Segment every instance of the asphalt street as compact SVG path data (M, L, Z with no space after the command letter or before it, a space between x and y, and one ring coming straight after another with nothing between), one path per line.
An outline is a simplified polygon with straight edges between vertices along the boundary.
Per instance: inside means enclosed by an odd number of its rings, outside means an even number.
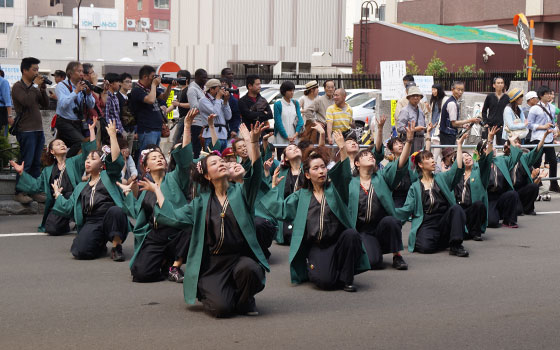
M116 263L107 257L92 261L75 261L69 251L74 234L60 237L12 235L16 233L35 233L41 216L0 217L0 349L333 349L558 349L560 345L560 253L559 212L519 218L519 229L489 229L483 242L464 242L471 254L469 258L452 257L446 252L431 255L403 254L410 267L407 272L390 269L391 255L385 256L387 266L384 270L367 272L356 276L357 293L319 291L309 284L290 285L287 247L272 245L271 267L265 290L257 295L258 317L239 316L229 319L214 319L203 313L200 304L187 307L182 298L182 285L170 282L139 284L131 282L128 261L132 253L132 238L123 245L128 262ZM559 210L560 197L549 202L536 202L537 212L551 212ZM407 240L409 225L403 229L403 242Z

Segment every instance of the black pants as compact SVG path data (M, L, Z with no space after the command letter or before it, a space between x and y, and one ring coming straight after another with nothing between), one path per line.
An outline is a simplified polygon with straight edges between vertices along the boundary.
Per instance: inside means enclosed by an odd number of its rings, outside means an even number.
M406 195L401 197L397 196L394 196L393 199L395 206L395 208L402 208L404 205L406 201Z
M259 217L255 217L254 221L257 239L258 242L267 260L271 254L268 248L270 247L277 231L277 227L271 222L263 218Z
M323 247L313 244L309 251L308 255L307 268L309 280L319 288L328 290L338 288L342 285L348 285L353 283L356 266L362 253L362 243L359 233L354 229L347 229L341 232L336 242L327 247Z
M464 211L458 204L451 206L444 214L425 214L421 225L416 234L415 252L431 254L446 248L451 245L460 245L463 241L464 233L464 229L466 222L466 216Z
M46 233L52 236L57 236L65 234L70 231L70 219L60 216L55 214L51 211L48 215L44 225Z
M488 223L488 227L492 227L495 228L500 226L499 220L503 220L504 224L517 224L517 208L519 200L519 196L515 190L511 190L499 195L489 193Z
M85 222L72 244L71 252L74 257L81 260L89 260L97 258L105 253L106 243L113 241L117 235L124 242L128 233L128 222L126 216L121 208L113 206L101 217L85 217Z
M549 177L557 177L557 159L554 147L546 147L543 148L545 164L549 164L550 169L549 170ZM557 187L558 185L557 180L550 180L550 187ZM542 163L541 158L533 165L536 167L540 167ZM533 144L537 144L541 141L535 140L530 143ZM545 143L545 145L549 145L552 143Z
M455 145L456 143L456 135L451 135L440 132L440 136L439 134L440 140L440 145Z
M215 317L227 317L236 312L241 313L247 312L249 307L254 303L254 295L263 290L265 286L263 281L265 274L263 269L257 262L250 258L245 256L221 256L209 256L208 261L200 275L198 283L198 295L200 300L203 304L205 311Z
M191 125L191 142L193 150L193 158L195 159L199 158L200 152L201 151L203 146L200 142L199 137L202 132L203 128L202 126Z
M365 248L372 269L378 269L382 267L383 261L383 254L396 253L403 249L402 238L402 227L400 221L391 216L386 216L379 221L379 222L372 231L366 232L360 232L360 236Z
M191 229L183 231L169 227L152 229L146 237L131 267L131 272L134 282L155 282L163 280L167 277L169 268L176 260L183 259L185 262L191 235Z
M67 159L79 153L84 137L82 133L82 122L69 120L62 117L58 116L56 120L57 136L60 139L65 143L68 148Z
M521 213L528 214L534 211L535 209L534 203L539 193L539 186L534 183L529 183L524 186L516 190L520 200L518 203L517 214L520 215Z
M464 239L471 239L474 235L478 236L482 234L482 226L485 222L486 216L486 207L482 201L478 201L471 203L471 205L463 208L466 215L466 220L467 232Z

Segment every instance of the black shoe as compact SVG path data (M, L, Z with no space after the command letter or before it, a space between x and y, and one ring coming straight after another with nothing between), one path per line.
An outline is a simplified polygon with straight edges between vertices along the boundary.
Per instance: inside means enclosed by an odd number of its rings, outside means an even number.
M173 266L169 268L167 279L170 281L179 283L183 283L184 278L184 274L182 270L178 267L175 267Z
M259 314L258 310L257 310L256 306L255 297L251 297L245 304L237 306L237 313L241 315L254 316L258 316Z
M533 211L526 213L526 215L530 215L533 216L537 215L535 211L533 209Z
M117 246L112 248L111 251L111 257L113 261L120 262L124 261L125 259L124 255L122 251L122 245L118 244Z
M351 284L346 284L343 289L346 292L357 292L357 290L355 286Z
M401 270L406 270L408 269L408 265L404 260L401 255L394 255L393 258L393 262L392 266L394 269Z
M550 184L549 191L554 192L560 192L560 186L557 184L552 184L551 186Z
M469 256L469 252L466 250L465 250L463 246L459 244L460 245L455 245L450 247L449 255L454 255L460 257L467 257Z
M472 239L472 240L477 241L483 241L481 234L473 234Z

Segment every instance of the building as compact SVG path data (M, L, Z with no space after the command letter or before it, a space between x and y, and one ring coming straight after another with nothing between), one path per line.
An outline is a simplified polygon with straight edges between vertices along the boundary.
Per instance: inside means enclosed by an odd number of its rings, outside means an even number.
M27 0L0 0L0 58L8 57L8 38L10 33L14 26L25 25L26 21L27 4Z
M28 6L27 16L32 17L37 16L41 17L46 16L72 16L73 12L73 8L77 7L77 0L27 0L27 8ZM82 0L81 7L89 7L91 6L103 8L115 8L117 0Z
M220 0L209 1L199 0L183 0L171 2L171 58L181 66L192 71L198 68L204 68L210 73L219 73L222 68L229 66L238 74L253 72L265 74L276 72L311 72L311 57L314 52L324 52L330 54L334 66L350 66L352 57L345 42L346 0L240 0L236 1Z
M124 17L127 29L128 30L167 31L170 29L170 4L171 0L124 0ZM183 1L187 2L189 0L181 0Z
M475 65L477 69L482 69L486 71L514 71L523 69L526 53L519 44L516 33L494 26L479 28L456 26L445 26L432 24L374 22L366 24L368 38L366 49L366 61L361 63L367 73L378 73L380 68L379 61L410 60L414 54L415 62L423 72L436 51L438 57L445 62L448 71L457 71L460 67ZM560 58L560 51L556 49L560 42L541 39L535 39L534 44L534 58L539 68L547 70L557 69L557 62ZM360 59L360 34L366 32L360 30L360 25L356 23L354 34L354 68ZM495 54L490 56L486 55L486 47L490 48Z

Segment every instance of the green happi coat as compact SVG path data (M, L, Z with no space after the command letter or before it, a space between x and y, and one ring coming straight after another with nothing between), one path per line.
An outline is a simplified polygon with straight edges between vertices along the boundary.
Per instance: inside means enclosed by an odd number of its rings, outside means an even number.
M289 255L291 279L292 283L298 284L308 280L306 261L309 249L309 246L302 243L304 239L308 212L311 199L313 195L312 190L306 189L301 189L295 192L282 201L283 192L279 192L278 187L274 187L267 195L263 197L262 202L267 209L276 219L293 222L293 233L291 242ZM331 180L331 184L326 186L324 190L326 201L330 209L336 216L345 228L352 228L355 226L351 221L348 211L348 185L351 179L350 166L350 161L347 159L342 162L338 162L329 172L329 176ZM362 255L356 268L356 272L362 272L371 269L365 249L362 246Z
M176 160L176 168L172 171L166 174L160 186L166 200L176 208L182 207L187 204L186 196L190 188L190 169L193 159L192 145L190 144L185 147L179 147L172 151L171 156ZM146 194L145 190L141 192L138 199L135 199L132 191L126 196L124 209L126 214L136 220L136 223L133 230L134 238L134 254L130 261L129 266L132 267L135 259L143 244L146 237L151 230L151 226L142 207L142 202Z
M278 184L276 187L279 195L279 200L284 200L284 193L286 182L286 178L289 171L291 171L291 168L281 168L280 172L279 173L278 178L284 177ZM275 239L276 240L278 244L284 244L284 239L283 232L284 222L282 221L278 221L278 228ZM303 170L299 171L303 172Z
M52 209L55 214L65 217L71 218L73 217L77 227L78 235L84 223L84 220L82 207L80 199L80 195L83 189L88 185L88 181L85 181L78 184L75 188L70 198L68 200L61 195L55 200L54 206ZM124 197L121 191L115 183L121 179L121 172L125 164L123 158L120 154L116 161L112 162L110 153L105 161L106 166L106 170L102 171L100 175L100 179L117 207L124 208ZM129 224L129 231L131 230L130 223Z
M514 185L510 173L521 158L522 154L522 150L520 148L510 145L510 155L508 156L503 155L503 156L494 157L493 164L500 170L508 184L510 188L510 190L514 190Z
M410 186L404 207L396 209L396 217L402 221L407 221L410 216L412 220L408 243L408 250L413 253L416 240L416 234L422 223L424 214L422 200L422 193L420 181L416 181ZM456 204L454 189L459 182L463 179L464 168L458 168L456 163L454 163L451 169L446 172L438 173L434 175L434 180L451 206Z
M35 178L25 172L22 173L16 186L17 190L26 193L39 193L44 192L46 196L43 219L38 229L39 232L45 232L45 223L50 212L54 204L54 199L52 195L52 188L50 183L53 167L57 165L55 161L55 164L45 167L38 178ZM85 162L89 153L97 148L96 141L91 141L82 143L82 150L81 154L66 159L65 165L69 180L74 188L80 183L85 169Z
M537 162L537 160L541 159L544 149L542 146L539 151L538 147L534 147L529 153L523 153L521 157L519 163L520 161L521 165L527 174L529 179L529 182L532 183L534 182L532 178L531 170L531 166Z
M185 273L183 285L184 298L187 304L194 304L197 293L197 288L205 241L207 208L211 197L211 191L202 191L191 203L179 208L175 207L166 199L161 209L156 205L154 214L158 223L179 228L187 226L193 226L192 234L185 266ZM259 187L263 174L262 161L260 157L246 175L243 184L231 183L227 191L227 196L235 217L244 237L258 262L268 272L269 266L257 240L253 218L254 206ZM179 191L179 187L174 190Z
M473 164L469 180L471 195L471 202L480 201L484 203L486 209L485 220L481 228L481 232L484 233L488 223L488 196L487 189L489 181L492 161L494 157L492 153L487 156L484 153L479 160Z

